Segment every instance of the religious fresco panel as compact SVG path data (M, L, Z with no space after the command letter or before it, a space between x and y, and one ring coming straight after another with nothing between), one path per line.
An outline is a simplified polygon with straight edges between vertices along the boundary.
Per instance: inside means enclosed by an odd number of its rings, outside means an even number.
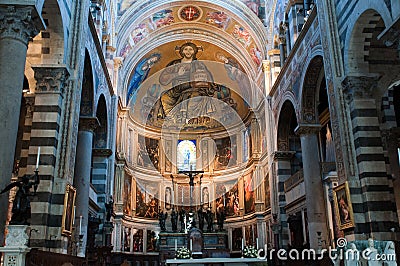
M242 249L243 232L241 227L239 228L233 228L232 233L232 250L235 251L241 251Z
M222 183L216 183L216 204L217 208L220 207L225 206L226 215L227 217L232 216L236 216L240 215L239 201L239 197L238 184L236 180L232 180L234 181L229 181Z
M146 247L147 252L155 252L157 251L157 247L156 245L158 236L157 236L156 232L155 232L151 230L146 230L147 232L147 249Z
M137 163L138 165L146 168L159 170L160 165L159 164L159 140L146 137L142 136L143 135L138 135L138 154Z
M271 201L270 197L271 193L270 188L269 176L266 176L265 180L264 178L265 188L265 208L267 209L271 208Z
M141 217L153 219L157 219L158 215L159 199L159 188L157 183L144 180L142 181L137 179L136 196L136 216Z
M217 27L225 30L227 27L229 23L231 18L224 12L222 11L208 11L206 15L205 22L209 24L213 25Z
M133 231L133 235L132 239L133 243L133 252L143 252L143 230L141 229L132 229Z
M244 184L245 188L244 192L245 202L245 213L251 213L255 211L255 199L254 190L253 177L253 173L250 173L244 176Z
M127 252L130 252L131 235L131 228L129 227L125 227L124 230L124 235L123 250Z
M132 196L131 192L132 184L132 177L126 174L125 177L124 181L123 200L123 205L124 213L129 216L133 215L132 214Z
M222 170L227 168L228 167L233 166L237 164L237 149L236 136L230 136L232 137L228 137L214 140L217 148L214 161L214 169L217 170Z

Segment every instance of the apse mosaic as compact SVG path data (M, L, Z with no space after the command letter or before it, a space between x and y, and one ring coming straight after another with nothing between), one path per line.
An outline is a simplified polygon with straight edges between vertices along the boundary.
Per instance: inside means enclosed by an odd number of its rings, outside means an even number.
M137 178L136 191L136 216L146 218L157 219L158 215L159 199L159 190L158 183L154 182L146 181L142 181Z

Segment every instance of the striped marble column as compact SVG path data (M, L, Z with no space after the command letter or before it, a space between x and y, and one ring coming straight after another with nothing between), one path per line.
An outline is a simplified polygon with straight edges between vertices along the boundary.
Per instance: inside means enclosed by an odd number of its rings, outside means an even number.
M387 240L391 239L390 228L397 228L397 218L392 185L388 178L383 150L383 146L379 124L376 102L371 93L377 89L377 77L355 76L348 76L343 80L344 91L349 108L354 138L355 158L358 168L358 177L353 180L349 180L349 184L355 221L354 237L357 239L365 239L365 233L377 240Z
M74 176L74 185L77 189L76 202L75 224L79 226L76 233L83 236L83 240L78 251L78 256L85 257L86 246L87 240L89 212L89 200L90 182L92 159L93 136L95 128L99 125L98 119L95 117L80 117L78 134L76 158Z
M276 188L278 200L279 213L277 213L277 217L280 224L279 248L287 248L289 240L289 232L285 207L286 205L286 201L284 187L284 183L291 175L291 159L295 153L294 151L275 151L273 155L275 163L276 171Z
M2 102L0 105L0 170L0 188L4 188L10 181L14 165L14 160L15 146L18 129L19 117L26 59L28 43L33 37L37 35L42 27L41 19L39 19L37 9L33 6L22 6L22 2L20 7L1 5L0 8L0 80L2 97ZM8 204L8 193L4 193L0 198L0 213L7 214ZM0 219L0 243L3 243L6 219L7 215L2 215Z
M308 225L308 230L310 242L310 248L316 250L321 248L318 237L320 237L323 243L328 243L329 238L327 229L326 212L323 187L322 182L322 176L320 170L319 153L317 152L319 148L318 143L318 134L321 127L320 125L300 124L296 129L296 134L300 135L303 167L306 202Z
M31 204L32 212L31 225L42 233L31 236L31 246L36 246L54 248L61 248L61 230L60 226L63 212L65 189L54 190L54 186L58 177L54 176L57 157L57 151L60 140L59 130L61 122L61 112L63 104L64 92L65 83L69 76L69 72L65 66L57 65L42 65L38 66L33 66L34 76L37 82L36 86L34 111L32 121L30 139L27 162L27 174L32 174L35 167L38 148L40 147L41 151L39 173L41 181L38 190L37 196Z

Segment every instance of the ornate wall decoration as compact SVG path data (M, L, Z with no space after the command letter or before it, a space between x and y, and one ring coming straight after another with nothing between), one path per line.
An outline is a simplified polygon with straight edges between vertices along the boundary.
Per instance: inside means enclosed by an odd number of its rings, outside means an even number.
M158 215L159 199L159 191L158 184L154 182L148 182L150 181L136 179L137 183L136 190L137 191L136 196L136 216L146 218L157 219Z
M205 20L206 23L213 25L217 27L225 30L228 26L231 19L227 14L222 11L208 11Z
M178 15L181 20L193 22L198 20L201 18L202 14L202 10L198 7L192 5L188 6L185 6L180 9L179 8Z

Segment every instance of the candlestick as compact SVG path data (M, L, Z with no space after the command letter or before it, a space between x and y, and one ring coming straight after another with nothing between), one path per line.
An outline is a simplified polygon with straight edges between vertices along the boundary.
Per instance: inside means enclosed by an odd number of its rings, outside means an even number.
M242 237L242 250L244 250L244 239Z
M36 164L36 170L38 170L39 166L40 152L40 147L38 147L38 150Z
M80 225L79 229L80 227L79 234L82 235L82 215L80 215Z
M193 239L190 239L190 251L192 252L193 243Z
M177 252L177 239L175 239L175 252Z
M76 206L74 206L72 217L75 217L76 210ZM72 221L74 226L75 224L75 219L71 219L74 221Z
M259 248L258 237L257 239L256 237L256 245L257 251Z

